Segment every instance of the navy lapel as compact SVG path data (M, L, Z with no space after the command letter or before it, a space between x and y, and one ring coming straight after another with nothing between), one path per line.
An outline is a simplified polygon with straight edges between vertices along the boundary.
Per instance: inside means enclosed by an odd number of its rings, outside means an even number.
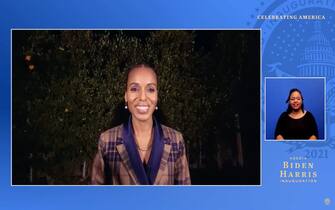
M164 148L163 133L162 129L160 125L156 120L154 117L154 137L152 145L152 148L150 156L148 163L148 173L147 173L149 181L150 184L154 184L160 165Z
M132 167L140 184L144 185L148 185L149 183L148 178L144 169L141 159L137 150L137 148L133 135L133 131L132 127L131 116L128 121L128 123L124 123L123 130L123 138L126 149L129 156L129 159Z

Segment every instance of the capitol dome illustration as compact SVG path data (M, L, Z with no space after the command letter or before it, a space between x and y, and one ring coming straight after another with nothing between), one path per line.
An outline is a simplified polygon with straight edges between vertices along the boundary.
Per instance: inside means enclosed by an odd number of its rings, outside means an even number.
M320 22L315 22L314 29L311 36L308 40L302 56L301 64L298 67L299 76L321 76L331 78L335 76L335 56L334 49L332 48L330 43L326 37L322 32Z

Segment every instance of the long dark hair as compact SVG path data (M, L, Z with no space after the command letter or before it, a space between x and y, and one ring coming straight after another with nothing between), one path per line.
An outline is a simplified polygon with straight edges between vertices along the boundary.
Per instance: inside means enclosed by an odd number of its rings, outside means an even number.
M303 101L304 99L301 91L297 88L292 88L290 91L286 101L286 103L289 103L290 100L290 97L293 92L298 92L300 95L302 100L301 109L304 113L304 105ZM292 112L292 106L291 108L290 104L288 104L287 110L286 111L288 114Z

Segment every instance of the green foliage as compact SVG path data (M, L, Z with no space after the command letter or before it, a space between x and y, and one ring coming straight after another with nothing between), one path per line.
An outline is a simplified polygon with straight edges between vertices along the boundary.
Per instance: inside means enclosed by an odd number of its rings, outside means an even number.
M222 35L216 48L211 55L195 49L195 32L189 31L147 31L145 36L126 31L34 31L16 36L26 38L15 53L14 62L20 63L25 55L32 55L32 60L28 62L33 64L35 68L29 71L27 65L14 65L14 82L13 111L14 115L13 124L15 136L13 140L14 176L25 170L19 168L22 160L34 167L35 183L60 184L75 184L86 183L88 180L80 180L82 165L84 161L90 164L95 153L99 134L110 127L118 105L123 102L126 74L126 68L134 64L144 62L153 64L158 73L159 97L159 107L167 118L168 125L182 132L187 143L187 147L191 149L190 155L192 160L196 160L198 147L201 142L205 143L209 140L210 132L216 132L214 127L209 129L208 125L213 123L219 107L229 113L232 109L229 101L231 97L231 82L238 72L239 66L229 65L228 69L222 71L231 60L222 46L226 44ZM17 76L25 72L29 72L24 78ZM224 54L223 58L215 57ZM28 158L31 153L32 157Z

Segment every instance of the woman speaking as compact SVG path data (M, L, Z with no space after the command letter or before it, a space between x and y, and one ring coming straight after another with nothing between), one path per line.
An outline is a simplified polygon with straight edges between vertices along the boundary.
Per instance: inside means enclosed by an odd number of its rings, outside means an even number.
M318 139L318 131L316 122L314 117L311 112L304 110L303 98L302 94L300 90L296 88L290 90L286 103L288 103L288 107L286 111L282 113L278 120L276 127L275 134L275 139L278 140L288 139L291 140L295 139L314 140Z
M161 124L152 114L157 110L158 94L157 74L153 68L145 64L141 64L131 67L128 71L126 88L124 97L125 103L125 109L129 109L130 115L128 120L122 124L106 131L101 134L98 145L98 151L94 159L92 169L92 184L134 185L187 185L191 184L189 169L185 151L185 147L182 134L175 130Z

